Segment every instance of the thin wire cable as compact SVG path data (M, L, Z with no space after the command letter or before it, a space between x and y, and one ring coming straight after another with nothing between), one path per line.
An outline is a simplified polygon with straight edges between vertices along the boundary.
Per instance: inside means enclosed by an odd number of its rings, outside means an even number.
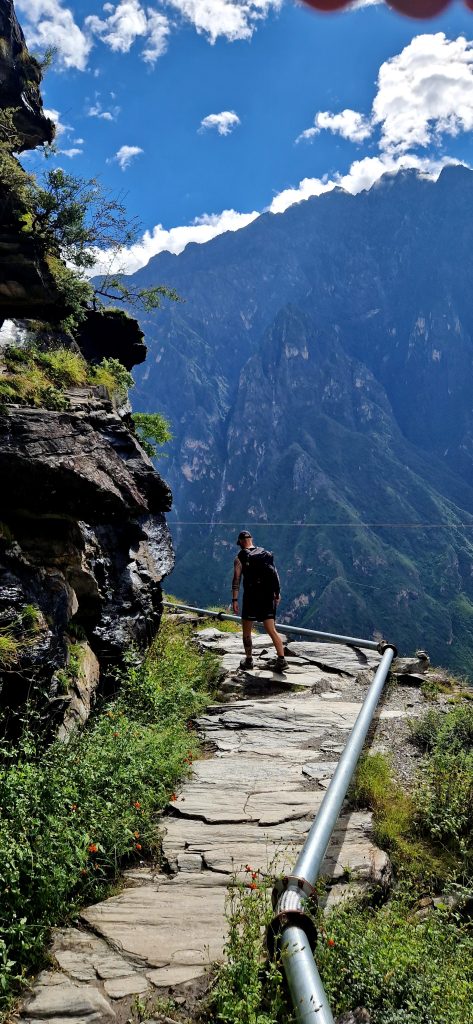
M277 528L293 527L301 529L306 528L344 528L365 528L374 529L378 528L395 529L444 529L448 530L473 528L473 522L453 524L449 523L413 523L351 522L329 523L331 522L309 523L287 522L275 522L244 520L247 524L259 529L266 527ZM188 521L174 520L168 516L168 525L185 526L192 526L227 527L236 528L241 525L241 520L228 522L196 521Z

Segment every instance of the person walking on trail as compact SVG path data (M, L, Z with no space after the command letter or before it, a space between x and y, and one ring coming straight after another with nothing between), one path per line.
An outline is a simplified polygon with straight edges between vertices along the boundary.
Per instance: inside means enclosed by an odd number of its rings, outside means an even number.
M273 562L273 555L264 549L256 546L250 533L244 530L238 534L237 544L241 548L234 562L234 569L232 585L232 609L234 614L239 614L238 598L241 580L243 578L242 626L245 657L240 663L241 669L253 669L252 644L252 626L255 621L262 622L275 647L277 656L274 662L268 666L277 672L283 672L287 667L282 639L275 629L276 608L280 600L280 583L278 574Z

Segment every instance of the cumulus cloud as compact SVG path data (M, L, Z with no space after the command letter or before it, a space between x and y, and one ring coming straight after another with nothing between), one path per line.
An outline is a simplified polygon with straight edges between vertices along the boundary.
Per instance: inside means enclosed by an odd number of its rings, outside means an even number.
M168 38L171 26L168 19L161 13L148 7L147 12L147 42L142 51L142 56L145 62L153 66L158 58L164 54L167 48Z
M206 34L212 44L220 37L223 37L230 41L251 38L259 21L267 17L271 10L279 10L282 0L217 0L168 0L169 5L173 8L186 20L191 22L199 33Z
M387 154L377 156L365 157L352 163L347 173L334 174L333 178L305 178L297 186L286 189L275 195L268 209L272 213L281 213L296 203L329 192L338 187L354 195L373 186L384 174L394 174L401 170L413 169L425 176L435 180L445 165L459 162L448 157L433 159L429 157L421 157L414 154L405 154L399 157L393 157Z
M72 11L62 5L61 0L17 0L16 5L29 47L45 50L53 46L57 52L59 64L65 68L75 68L81 71L85 70L92 43L87 34L76 24Z
M110 109L104 109L104 108L99 98L99 94L95 93L95 102L88 107L87 112L87 116L100 119L107 121L112 121L116 120L121 108L115 105L110 105Z
M45 116L54 122L56 130L56 138L58 138L65 133L69 133L72 129L70 126L62 122L60 113L55 109L50 109L44 108L44 112Z
M83 154L83 148L72 147L69 149L64 149L59 151L60 154L72 159L78 155Z
M224 111L214 114L210 114L203 118L200 125L199 132L203 132L209 129L216 129L219 135L225 136L231 133L241 122L237 114L233 111Z
M460 36L455 40L448 40L443 32L434 34L422 34L417 36L398 54L383 63L379 69L376 93L370 114L366 116L359 112L347 109L338 114L320 110L315 116L314 125L303 132L296 140L309 139L325 128L357 143L379 132L378 145L381 152L396 156L441 143L444 136L455 136L473 129L473 43Z
M176 254L182 252L189 242L203 243L227 231L236 231L250 223L259 216L259 212L243 213L230 209L217 214L205 214L195 219L189 224L166 229L160 223L150 231L146 231L141 240L128 248L124 248L118 255L116 266L112 269L116 272L118 266L127 273L132 273L144 265L154 256L162 251L166 251ZM94 274L106 272L110 269L110 258L104 251L99 257L99 261L94 268Z
M462 131L471 131L473 124L473 43L460 36L455 40L448 40L443 32L419 35L398 55L382 64L378 78L378 90L373 103L372 122L381 128L381 149L393 153L402 153L417 147L425 147L445 135L455 136Z
M116 7L107 3L103 8L108 17L102 19L96 15L89 15L85 20L85 24L90 32L96 35L114 51L123 53L128 52L137 37L146 35L147 29L147 20L145 12L137 0L122 0Z
M122 145L111 160L118 162L119 165L122 171L125 171L129 166L132 160L143 153L143 149L137 146Z
M354 142L361 142L370 136L372 132L372 126L370 121L357 111L348 108L335 115L327 111L319 111L314 118L314 125L301 133L295 142L311 139L325 129Z

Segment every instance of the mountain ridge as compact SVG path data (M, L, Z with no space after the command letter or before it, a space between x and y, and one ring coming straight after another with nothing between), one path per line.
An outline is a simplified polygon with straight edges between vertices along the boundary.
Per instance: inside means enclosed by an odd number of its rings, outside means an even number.
M340 189L295 205L282 214L266 214L238 232L221 235L207 243L188 247L180 255L160 254L131 278L142 287L162 282L175 288L186 302L145 318L149 358L138 372L135 405L143 411L158 407L171 419L175 436L165 470L173 492L177 561L171 587L182 597L197 603L228 600L234 529L218 523L259 524L257 539L275 551L283 576L282 618L328 629L370 635L375 629L395 638L402 650L427 645L439 661L461 669L473 651L473 418L471 398L473 375L473 311L469 295L473 255L473 173L462 166L444 169L436 183L405 171L354 197ZM204 549L203 567L196 572L196 550ZM333 522L332 527L304 527L304 522ZM280 530L269 523L295 523ZM196 522L196 526L179 526L177 521Z

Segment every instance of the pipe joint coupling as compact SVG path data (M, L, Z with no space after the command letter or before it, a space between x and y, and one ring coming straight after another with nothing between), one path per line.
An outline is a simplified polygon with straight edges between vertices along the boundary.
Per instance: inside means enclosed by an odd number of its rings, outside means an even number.
M389 649L393 650L394 654L393 658L396 658L398 653L396 646L393 644L383 640L381 640L377 646L378 653L382 655Z
M275 914L268 928L266 940L269 953L272 959L280 946L281 934L284 928L292 925L302 929L306 934L311 950L315 948L317 937L317 932L315 924L310 912L311 907L315 909L317 901L316 889L305 879L294 876L285 876L276 882L272 896L272 901Z

